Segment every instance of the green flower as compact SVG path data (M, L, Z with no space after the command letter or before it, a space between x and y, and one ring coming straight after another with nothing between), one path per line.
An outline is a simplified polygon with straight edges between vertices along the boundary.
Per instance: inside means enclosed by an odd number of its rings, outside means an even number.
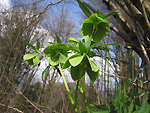
M47 57L49 57L49 63L53 66L57 65L57 64L66 62L67 58L67 53L68 55L67 51L69 50L67 46L64 44L56 43L58 44L54 44L47 46L44 50L44 52Z
M102 38L103 40L104 36L108 35L110 31L110 29L109 22L105 19L102 18L97 15L99 14L94 14L92 15L87 19L84 20L80 31L81 35L87 36L88 35L91 37L94 42L99 42Z

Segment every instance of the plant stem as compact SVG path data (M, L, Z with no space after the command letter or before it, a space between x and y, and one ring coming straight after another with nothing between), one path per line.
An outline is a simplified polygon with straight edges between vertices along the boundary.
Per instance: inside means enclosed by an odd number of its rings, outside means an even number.
M75 106L74 104L75 108L77 108L77 104L78 98L77 92L79 84L79 79L76 84L76 88L75 97Z
M45 57L42 53L37 50L35 51L38 53L42 56L48 61L50 61L46 58L48 57Z
M59 64L58 68L63 79L63 81L65 85L69 98L73 107L74 107L75 111L75 113L78 113L78 110L76 106L75 107L75 103L71 95L71 92L70 91L66 80L61 68L61 65Z
M87 102L85 94L85 74L82 78L82 89L80 90L82 94L84 102L87 112L87 113L91 113L90 112Z

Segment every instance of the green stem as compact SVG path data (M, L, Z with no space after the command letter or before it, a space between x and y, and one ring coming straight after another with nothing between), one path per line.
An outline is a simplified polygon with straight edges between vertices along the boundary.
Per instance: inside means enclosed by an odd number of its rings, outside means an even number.
M78 113L78 110L76 106L75 107L75 103L71 95L71 92L70 91L66 80L61 68L61 65L59 64L58 68L63 79L63 81L65 85L69 98L73 107L74 107L75 111L75 113Z
M79 84L79 79L76 84L76 88L75 97L75 108L77 108L77 104L78 98L77 92Z
M35 51L40 54L42 56L48 61L49 61L44 55L37 50Z
M82 89L80 90L82 94L84 102L87 112L87 113L91 113L90 112L87 102L85 94L85 74L82 78Z

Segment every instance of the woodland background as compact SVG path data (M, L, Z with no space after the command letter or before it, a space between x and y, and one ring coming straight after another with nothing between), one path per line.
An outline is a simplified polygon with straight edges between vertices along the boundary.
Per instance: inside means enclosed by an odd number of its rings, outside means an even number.
M35 45L37 38L42 45L42 49L49 40L56 41L55 32L62 39L63 43L67 43L67 38L74 37L81 38L80 33L80 29L83 19L87 18L79 8L76 0L60 0L59 3L54 4L57 0L27 0L23 2L22 0L11 0L11 6L5 10L1 4L0 19L1 24L0 29L0 100L0 111L3 113L15 113L20 112L29 113L33 112L38 113L42 112L47 113L72 113L73 109L71 105L63 83L60 80L60 76L54 68L49 69L43 81L41 79L41 68L37 66L30 66L27 62L23 62L23 55L32 52L32 49L22 43L20 40L25 40ZM150 0L82 0L94 14L99 9L101 15L114 11L119 13L107 19L109 20L111 28L110 34L103 39L101 43L118 43L124 46L109 46L109 51L99 51L99 55L113 64L114 72L110 71L111 66L103 60L100 63L100 67L101 72L96 82L86 82L86 94L88 103L97 105L106 104L116 95L110 86L117 87L114 82L114 78L118 78L121 87L127 77L129 77L129 80L134 82L134 87L129 87L129 91L134 88L134 93L150 91L150 47ZM74 87L75 83L68 79L68 83L72 93L75 92ZM148 97L148 104L150 104L150 94L138 100L139 104L142 103L145 98ZM78 106L84 106L81 95L79 98L79 102ZM86 108L82 107L78 109L82 111ZM133 57L133 51L135 51L135 57Z

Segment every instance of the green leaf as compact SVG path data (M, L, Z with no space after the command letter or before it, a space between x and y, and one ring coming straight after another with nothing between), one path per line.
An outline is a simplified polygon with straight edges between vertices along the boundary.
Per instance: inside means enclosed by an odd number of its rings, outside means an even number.
M150 111L150 105L149 105L145 108L144 113L149 113Z
M87 17L90 17L92 14L85 4L79 0L77 0L78 3L80 7L84 13Z
M135 113L135 112L138 111L139 108L139 106L135 105L136 108L136 111L132 113ZM138 113L138 112L137 112Z
M55 34L57 39L57 43L62 43L62 41L60 39L57 34Z
M83 55L75 54L76 55L72 55L69 59L69 63L74 67L80 64L83 59L84 56Z
M44 51L45 55L49 57L49 61L51 65L55 66L56 65L59 63L64 63L67 59L67 53L68 55L67 51L70 49L64 44L59 43L51 45L50 45L45 48Z
M143 88L143 81L140 80L141 88Z
M109 110L110 108L110 106L108 105L104 105L106 104L102 105L90 104L91 107L104 110Z
M59 63L65 63L67 59L67 55L60 52L56 52L54 49L52 52L51 50L51 53L49 57L49 63L53 66L55 66Z
M80 41L79 41L78 45L79 43L79 49L81 54L86 53L87 53L87 50L85 45Z
M71 66L70 62L69 64L69 59L68 59L63 66L63 69L65 69Z
M89 62L90 66L92 70L92 71L97 72L99 71L99 69L97 65L86 55L87 58Z
M40 60L38 56L36 54L34 58L33 57L33 62L35 66L39 64L40 62Z
M106 19L106 21L99 24L98 26L98 30L94 33L92 34L92 38L94 42L98 42L102 40L104 37L105 36L107 36L108 35L110 31L110 27L108 22Z
M91 113L111 113L105 110L103 111L95 111Z
M139 98L143 96L144 94L145 96L145 92L142 93L138 96Z
M148 98L146 99L145 100L142 104L139 110L139 112L144 112L147 102Z
M50 42L47 43L51 44L55 44L56 43Z
M58 60L60 59L54 59L56 60L52 59L51 58L50 56L49 59L48 58L50 65L55 66L59 64Z
M90 47L91 43L91 38L89 38L85 43L86 48Z
M98 42L104 38L104 36L108 35L110 31L110 29L109 22L106 20L99 17L98 16L97 14L94 14L92 15L87 19L84 20L82 26L81 25L81 29L80 31L81 35L87 36L87 35L91 37L91 38L94 42Z
M101 45L92 44L89 48L88 46L88 50L93 49L91 48L96 49L98 49L108 51L110 50L106 47L104 47L100 44Z
M38 39L37 38L36 48L38 51L40 47L40 43Z
M24 55L23 59L24 61L27 60L31 59L37 55L34 54L28 54Z
M71 72L71 76L74 81L79 80L85 75L85 70L84 63L81 63L78 65L74 67L72 65L70 71Z
M68 44L69 49L75 52L80 53L80 51L78 47L77 46L69 45Z
M90 47L91 43L91 38L88 36L86 36L82 38L82 40L85 44L86 48Z
M87 66L86 70L89 77L92 82L94 82L96 80L99 75L99 71L94 72L94 70L93 72L90 66Z
M106 20L99 17L98 14L94 13L96 14L91 15L88 19L83 20L83 23L87 23L95 25L97 25L101 23L106 21Z
M93 30L93 24L91 23L83 23L80 30L80 34L84 36L88 36L87 35L91 36L92 34L91 30L92 32Z
M34 50L36 51L36 49L33 45L26 41L21 40L21 42L22 42L30 47Z
M72 43L78 43L80 41L76 39L77 38L72 37L70 38L69 38L67 42Z
M61 50L68 51L69 49L65 44L57 43L50 45L45 48L44 51L44 52L46 56L50 54L48 53L52 50L60 51L61 53Z
M133 105L134 100L132 100L131 104L130 102L130 106L128 112L129 113L131 113L133 111L134 103Z
M98 45L94 44L91 45L91 46L87 48L89 50L93 48L98 48Z
M34 65L33 60L33 58L28 60L29 65Z
M51 66L49 64L42 73L42 80L43 82L43 77L46 76L47 69Z
M101 16L100 17L104 19L108 17L112 16L118 13L119 12L112 12L108 14L105 14Z
M96 12L99 17L99 8Z
M96 53L92 51L89 51L88 56L91 58L97 55L96 54Z
M59 53L59 63L65 63L67 60L67 56L63 55L65 54Z

